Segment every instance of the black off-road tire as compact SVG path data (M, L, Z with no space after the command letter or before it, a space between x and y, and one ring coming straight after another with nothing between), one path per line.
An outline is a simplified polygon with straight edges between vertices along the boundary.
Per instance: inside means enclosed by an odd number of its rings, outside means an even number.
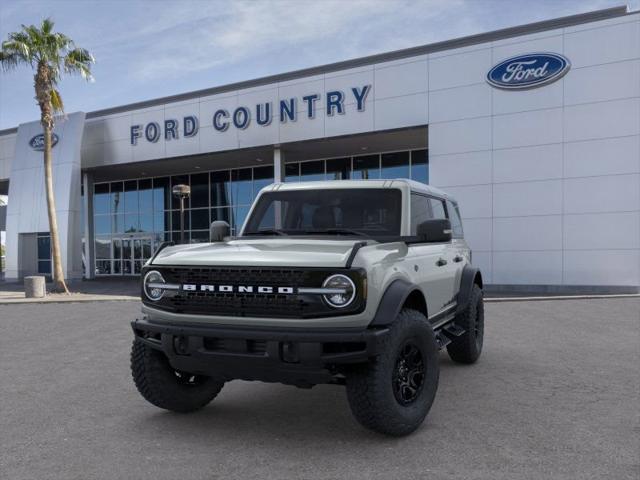
M365 427L377 432L394 436L400 436L410 434L420 426L432 406L438 386L439 375L438 348L432 328L423 314L413 309L403 309L391 326L382 351L371 363L355 368L346 375L346 387L349 404L352 412L357 421ZM398 388L399 370L403 356L407 349L415 349L419 351L423 367L423 374L419 389L415 389L415 398L409 402L399 398Z
M477 284L473 284L468 306L456 319L455 323L466 331L464 334L454 339L447 347L447 351L451 359L456 362L466 364L471 364L477 361L482 351L484 331L484 315L483 292Z
M167 358L163 353L148 346L139 340L134 340L131 355L131 369L134 382L141 395L152 404L160 408L176 412L185 413L191 412L201 409L213 400L221 390L224 384L223 380L210 377L179 372L172 368Z

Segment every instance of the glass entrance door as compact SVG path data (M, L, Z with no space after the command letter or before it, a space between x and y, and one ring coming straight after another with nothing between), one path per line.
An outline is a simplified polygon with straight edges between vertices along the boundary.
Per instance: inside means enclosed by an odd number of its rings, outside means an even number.
M142 237L134 236L127 236L113 239L113 267L112 271L114 275L140 275L142 266L152 255L153 249L153 241L152 237L146 236Z

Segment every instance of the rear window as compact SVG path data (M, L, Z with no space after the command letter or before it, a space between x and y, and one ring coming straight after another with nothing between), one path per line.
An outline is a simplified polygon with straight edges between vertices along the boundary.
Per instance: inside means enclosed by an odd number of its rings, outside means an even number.
M459 210L458 205L448 200L447 203L447 207L452 228L452 234L453 238L464 238L462 223Z

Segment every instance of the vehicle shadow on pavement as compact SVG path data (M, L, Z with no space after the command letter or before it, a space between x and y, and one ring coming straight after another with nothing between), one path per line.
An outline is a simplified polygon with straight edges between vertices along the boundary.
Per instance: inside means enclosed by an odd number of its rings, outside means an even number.
M166 432L177 440L186 441L204 436L215 438L235 439L251 438L256 441L261 438L282 437L294 443L311 435L339 440L360 439L368 436L385 437L370 433L358 425L351 415L343 387L328 385L317 386L310 390L305 390L290 386L233 381L225 386L219 397L201 411L190 414L179 414L146 408L147 414L137 417L140 421L135 426L136 430L162 431Z
M294 445L301 441L308 442L311 435L317 441L347 442L396 443L403 440L371 432L360 426L352 416L344 387L335 385L318 385L311 389L301 389L291 386L253 382L234 381L226 384L219 396L201 411L189 414L181 414L159 410L145 403L136 418L135 429L138 433L158 435L162 432L179 442L201 442L206 438L216 441L223 438L226 442L234 439L240 442L279 438ZM440 363L441 370L457 370L462 368L443 356ZM417 432L425 431L431 427L428 416Z

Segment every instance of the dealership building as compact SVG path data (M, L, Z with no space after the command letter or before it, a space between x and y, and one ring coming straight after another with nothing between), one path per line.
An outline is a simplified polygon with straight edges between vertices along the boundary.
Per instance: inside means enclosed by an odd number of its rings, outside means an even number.
M185 230L188 242L207 242L209 222L225 219L237 233L258 190L271 183L339 179L409 178L442 188L457 198L464 222L464 232L486 283L498 288L581 291L638 292L640 284L640 13L618 7L446 41L98 111L70 113L56 124L54 142L54 187L64 270L69 278L136 275L160 242L180 239L179 201L171 196L172 185L189 184L192 190L186 206ZM43 172L41 127L36 121L0 132L0 195L8 195L8 204L0 210L0 229L6 230L6 280L52 271Z

